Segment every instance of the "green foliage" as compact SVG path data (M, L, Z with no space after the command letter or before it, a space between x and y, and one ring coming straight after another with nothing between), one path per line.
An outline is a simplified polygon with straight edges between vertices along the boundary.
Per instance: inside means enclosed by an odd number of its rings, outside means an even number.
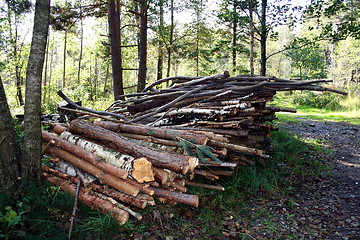
M178 143L178 146L185 151L188 155L192 156L196 156L201 162L206 163L206 159L209 158L216 162L221 163L221 161L213 154L212 153L212 148L209 146L196 144L194 143L190 140L188 140L181 138Z
M299 75L295 74L291 77L298 77L301 79L310 79L325 78L326 76L325 67L324 50L320 48L320 44L313 42L303 43L298 41L293 44L289 50L284 54L292 60L291 65L299 70Z
M320 93L312 91L302 91L304 92L294 94L293 99L294 104L311 106L313 107L326 109L331 110L340 110L341 108L341 101L344 97L341 95L336 94L328 92L322 92Z

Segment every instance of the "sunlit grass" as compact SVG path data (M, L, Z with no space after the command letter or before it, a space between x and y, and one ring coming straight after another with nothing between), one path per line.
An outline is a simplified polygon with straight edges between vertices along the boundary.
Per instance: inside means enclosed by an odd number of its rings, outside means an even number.
M323 108L317 108L312 106L302 105L297 105L293 103L292 99L292 95L286 94L277 94L274 99L274 101L270 105L287 108L292 108L297 110L297 113L285 113L287 114L279 113L276 114L280 121L289 121L293 122L296 121L296 117L304 117L310 119L316 120L337 121L337 122L342 121L347 122L353 124L360 124L360 110L358 107L359 103L359 99L355 97L347 98L340 102L342 109L335 111Z

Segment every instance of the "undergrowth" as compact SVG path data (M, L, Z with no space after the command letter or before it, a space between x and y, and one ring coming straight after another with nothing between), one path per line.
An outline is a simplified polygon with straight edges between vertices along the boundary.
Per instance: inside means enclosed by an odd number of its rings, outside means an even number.
M105 216L91 210L83 204L79 204L76 223L73 232L73 239L124 239L135 238L136 234L145 235L155 235L163 240L170 236L174 239L182 238L184 234L195 239L201 235L201 239L212 239L223 234L223 232L230 231L230 227L224 226L224 222L236 219L242 219L243 209L248 209L251 201L258 198L274 198L286 196L291 189L291 182L286 177L290 175L296 175L312 177L323 173L321 161L315 157L314 152L322 150L322 141L308 143L285 131L281 129L271 135L274 148L272 158L267 161L267 167L259 165L239 168L233 177L222 177L217 183L227 188L224 192L193 187L189 187L188 194L198 194L201 200L199 209L180 204L174 207L159 203L155 207L150 206L141 211L143 218L142 222L131 218L124 226L119 227L110 216ZM73 198L56 187L46 183L27 180L22 183L21 194L16 200L0 195L0 221L2 225L0 235L6 239L66 239L68 233L69 221L73 206ZM240 239L248 239L245 233L240 233ZM260 213L263 218L272 218L265 213ZM274 228L269 220L268 229ZM202 182L213 184L210 180Z

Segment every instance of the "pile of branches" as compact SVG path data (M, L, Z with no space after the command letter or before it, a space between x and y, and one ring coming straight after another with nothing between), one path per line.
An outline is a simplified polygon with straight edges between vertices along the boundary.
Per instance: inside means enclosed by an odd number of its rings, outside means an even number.
M65 190L79 196L80 200L91 207L105 213L111 213L118 221L120 225L126 222L130 214L141 220L141 215L131 207L143 209L146 205L155 203L154 197L171 204L182 203L197 207L199 203L199 196L186 194L188 184L211 189L224 190L221 185L197 183L198 176L214 181L223 176L232 176L236 167L243 165L265 164L264 159L270 158L271 144L268 137L274 128L270 122L275 119L275 112L282 111L294 112L296 110L265 106L273 99L277 91L303 90L330 91L342 94L347 93L317 85L329 80L303 81L284 80L272 77L244 76L230 77L227 72L206 77L173 77L160 80L146 87L143 92L121 96L122 100L116 101L105 111L97 111L80 106L69 99L61 92L58 93L73 109L61 107L61 111L73 112L83 116L66 124L52 124L55 134L43 131L43 151L51 156L52 167L43 167L43 174L46 180L61 187ZM103 119L100 121L83 121L84 117L88 119L93 117ZM163 89L154 89L166 83L171 86ZM86 188L78 188L80 182Z

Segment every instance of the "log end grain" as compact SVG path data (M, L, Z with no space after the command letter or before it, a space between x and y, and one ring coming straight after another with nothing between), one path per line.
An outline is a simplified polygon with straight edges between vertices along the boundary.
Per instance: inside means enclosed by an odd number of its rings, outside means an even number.
M132 173L131 174L134 179L141 183L146 182L150 182L155 180L154 175L154 174L151 162L149 161L145 158L139 158L134 160L133 165Z

